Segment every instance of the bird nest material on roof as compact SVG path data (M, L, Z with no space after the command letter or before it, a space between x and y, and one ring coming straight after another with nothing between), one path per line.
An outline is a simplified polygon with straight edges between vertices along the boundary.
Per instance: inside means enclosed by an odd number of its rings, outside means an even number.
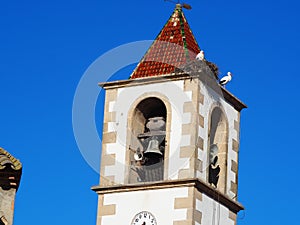
M208 66L214 75L217 80L219 79L219 75L218 77L219 74L219 70L218 67L215 63L207 61L204 62L208 65Z
M216 64L213 63L206 60L201 61L193 60L194 61L190 61L180 68L176 68L174 72L177 73L187 73L191 74L200 72L201 71L202 71L213 77L213 78L217 80L219 79L218 74L219 74L219 70Z

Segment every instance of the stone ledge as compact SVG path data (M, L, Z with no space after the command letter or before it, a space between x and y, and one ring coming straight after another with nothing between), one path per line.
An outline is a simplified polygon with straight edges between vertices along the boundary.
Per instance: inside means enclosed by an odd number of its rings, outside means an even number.
M199 179L195 178L191 178L189 179L185 179L173 180L154 182L144 183L132 184L116 185L107 187L95 186L90 188L98 194L109 194L116 193L127 192L161 189L171 188L186 187L194 187L200 192L212 198L220 203L226 207L230 210L235 213L239 212L240 210L244 210L244 207L238 202L231 199L217 190L213 188ZM217 194L218 198L216 200L215 198Z

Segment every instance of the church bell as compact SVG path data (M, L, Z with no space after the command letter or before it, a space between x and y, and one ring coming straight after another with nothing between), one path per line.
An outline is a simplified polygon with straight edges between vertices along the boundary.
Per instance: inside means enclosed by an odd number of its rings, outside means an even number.
M144 153L144 154L146 157L150 157L150 155L156 155L156 157L162 157L163 154L162 153L159 148L159 144L160 144L157 138L155 137L153 137L149 142L148 146L145 152Z

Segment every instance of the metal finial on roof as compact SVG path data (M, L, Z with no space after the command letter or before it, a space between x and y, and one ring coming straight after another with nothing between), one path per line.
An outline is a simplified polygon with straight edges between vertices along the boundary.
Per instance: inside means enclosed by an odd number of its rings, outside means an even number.
M180 3L180 0L176 1L172 0L163 0L165 1L172 2L170 3L175 3L176 5L176 9L182 9L182 7L188 10L191 10L192 9L191 5L190 5L186 3Z
M176 9L181 9L181 4L176 4Z

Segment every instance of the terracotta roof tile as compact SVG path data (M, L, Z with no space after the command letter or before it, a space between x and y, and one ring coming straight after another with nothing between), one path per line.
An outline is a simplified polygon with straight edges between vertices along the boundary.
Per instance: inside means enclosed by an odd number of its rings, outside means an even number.
M180 4L178 4L175 9L173 13L148 50L133 72L130 77L132 79L144 77L148 77L169 74L175 71L175 68L179 68L181 67L191 60L195 59L196 55L201 51L189 26L183 13Z
M13 188L17 190L19 186L22 172L22 166L21 162L6 151L4 149L0 147L0 187L5 190L7 190L11 188Z
M22 167L22 165L20 161L12 156L11 154L6 151L2 148L0 146L0 170L5 168L8 164L10 164L12 169L15 170L20 170Z

